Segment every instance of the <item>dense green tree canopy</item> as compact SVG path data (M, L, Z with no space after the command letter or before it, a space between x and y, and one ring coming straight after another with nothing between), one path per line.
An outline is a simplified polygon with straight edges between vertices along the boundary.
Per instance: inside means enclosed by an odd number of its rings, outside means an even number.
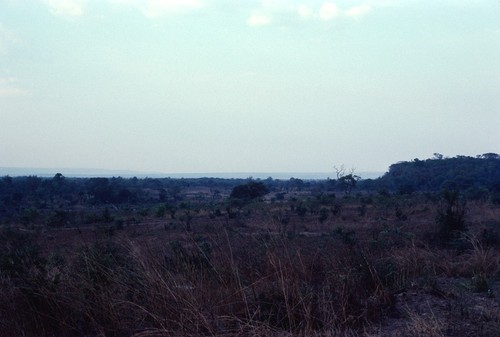
M427 191L439 191L444 189L453 190L459 190L471 194L481 190L492 191L500 184L500 156L494 153L487 153L476 157L462 156L458 156L451 158L443 158L443 156L436 156L431 159L423 160L415 159L411 161L399 162L390 166L389 171L382 177L376 180L368 182L365 186L371 189L385 189L404 194L407 193Z

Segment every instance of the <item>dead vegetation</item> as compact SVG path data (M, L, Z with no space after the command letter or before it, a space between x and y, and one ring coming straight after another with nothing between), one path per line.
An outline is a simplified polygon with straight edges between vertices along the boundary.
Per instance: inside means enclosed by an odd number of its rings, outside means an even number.
M289 336L496 336L500 330L500 262L498 229L500 224L500 207L496 204L485 202L468 203L466 211L460 207L461 222L464 228L451 228L443 238L441 205L416 193L412 196L358 196L328 199L320 198L256 201L215 212L213 205L179 209L175 215L145 216L141 221L117 227L115 223L77 228L59 228L6 226L1 230L0 291L0 336ZM122 216L118 211L112 216L116 219Z

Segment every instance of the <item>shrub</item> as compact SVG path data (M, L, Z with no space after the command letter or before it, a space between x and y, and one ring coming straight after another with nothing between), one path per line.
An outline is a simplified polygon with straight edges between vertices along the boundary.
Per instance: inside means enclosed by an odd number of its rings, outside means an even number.
M234 187L230 195L230 198L235 201L239 201L239 203L245 203L257 198L263 197L265 195L269 193L269 189L263 184L264 183L251 181L251 182Z
M438 227L438 235L441 240L446 241L457 236L466 229L465 221L466 207L466 201L457 190L445 190L442 194L442 199L436 220Z

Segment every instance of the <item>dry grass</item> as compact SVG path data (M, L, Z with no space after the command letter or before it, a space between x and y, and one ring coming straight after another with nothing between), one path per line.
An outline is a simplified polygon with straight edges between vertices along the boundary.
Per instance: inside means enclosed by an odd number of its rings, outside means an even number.
M436 318L432 311L427 315L418 314L409 310L408 309L407 313L409 321L406 328L408 337L444 337L443 329L443 322Z
M483 275L489 277L494 277L500 275L500 255L498 254L498 250L487 246L483 243L479 233L470 233L465 235L466 240L471 244L472 248L465 255L465 260L463 266L463 272L464 274L472 272L475 275Z
M498 248L484 243L480 235L472 229L466 237L467 248L459 253L451 248L434 245L427 237L435 210L425 205L409 205L403 211L411 216L403 221L385 206L371 206L362 215L355 206L344 209L343 219L330 217L327 222L318 223L316 214L305 220L292 216L286 228L301 228L301 221L307 221L308 235L282 229L283 219L266 214L266 210L253 205L251 216L239 218L236 227L225 221L214 221L209 225L198 225L202 219L195 219L192 231L166 230L161 226L139 227L109 235L104 233L86 234L73 251L67 251L64 262L57 264L47 257L39 261L26 250L17 250L14 244L10 252L23 253L26 268L18 268L17 272L0 275L0 336L131 336L135 337L186 336L338 336L342 337L375 336L445 336L443 312L423 314L407 307L404 328L396 330L383 325L386 318L395 314L397 295L412 290L420 290L429 298L428 289L422 286L424 280L429 284L439 277L486 281L487 288L496 284L500 275L500 260ZM499 312L485 299L481 319L496 324ZM272 211L285 215L286 208L272 205ZM478 281L471 290L486 292Z

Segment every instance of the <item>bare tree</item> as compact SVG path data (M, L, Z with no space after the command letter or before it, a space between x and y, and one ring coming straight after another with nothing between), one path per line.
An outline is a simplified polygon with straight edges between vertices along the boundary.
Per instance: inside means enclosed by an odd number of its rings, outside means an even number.
M335 172L336 170L337 179L337 183L341 188L346 196L350 195L350 194L355 187L356 187L357 183L361 178L360 176L354 174L356 169L352 168L351 168L347 174L344 165L339 166L341 167L334 166Z

